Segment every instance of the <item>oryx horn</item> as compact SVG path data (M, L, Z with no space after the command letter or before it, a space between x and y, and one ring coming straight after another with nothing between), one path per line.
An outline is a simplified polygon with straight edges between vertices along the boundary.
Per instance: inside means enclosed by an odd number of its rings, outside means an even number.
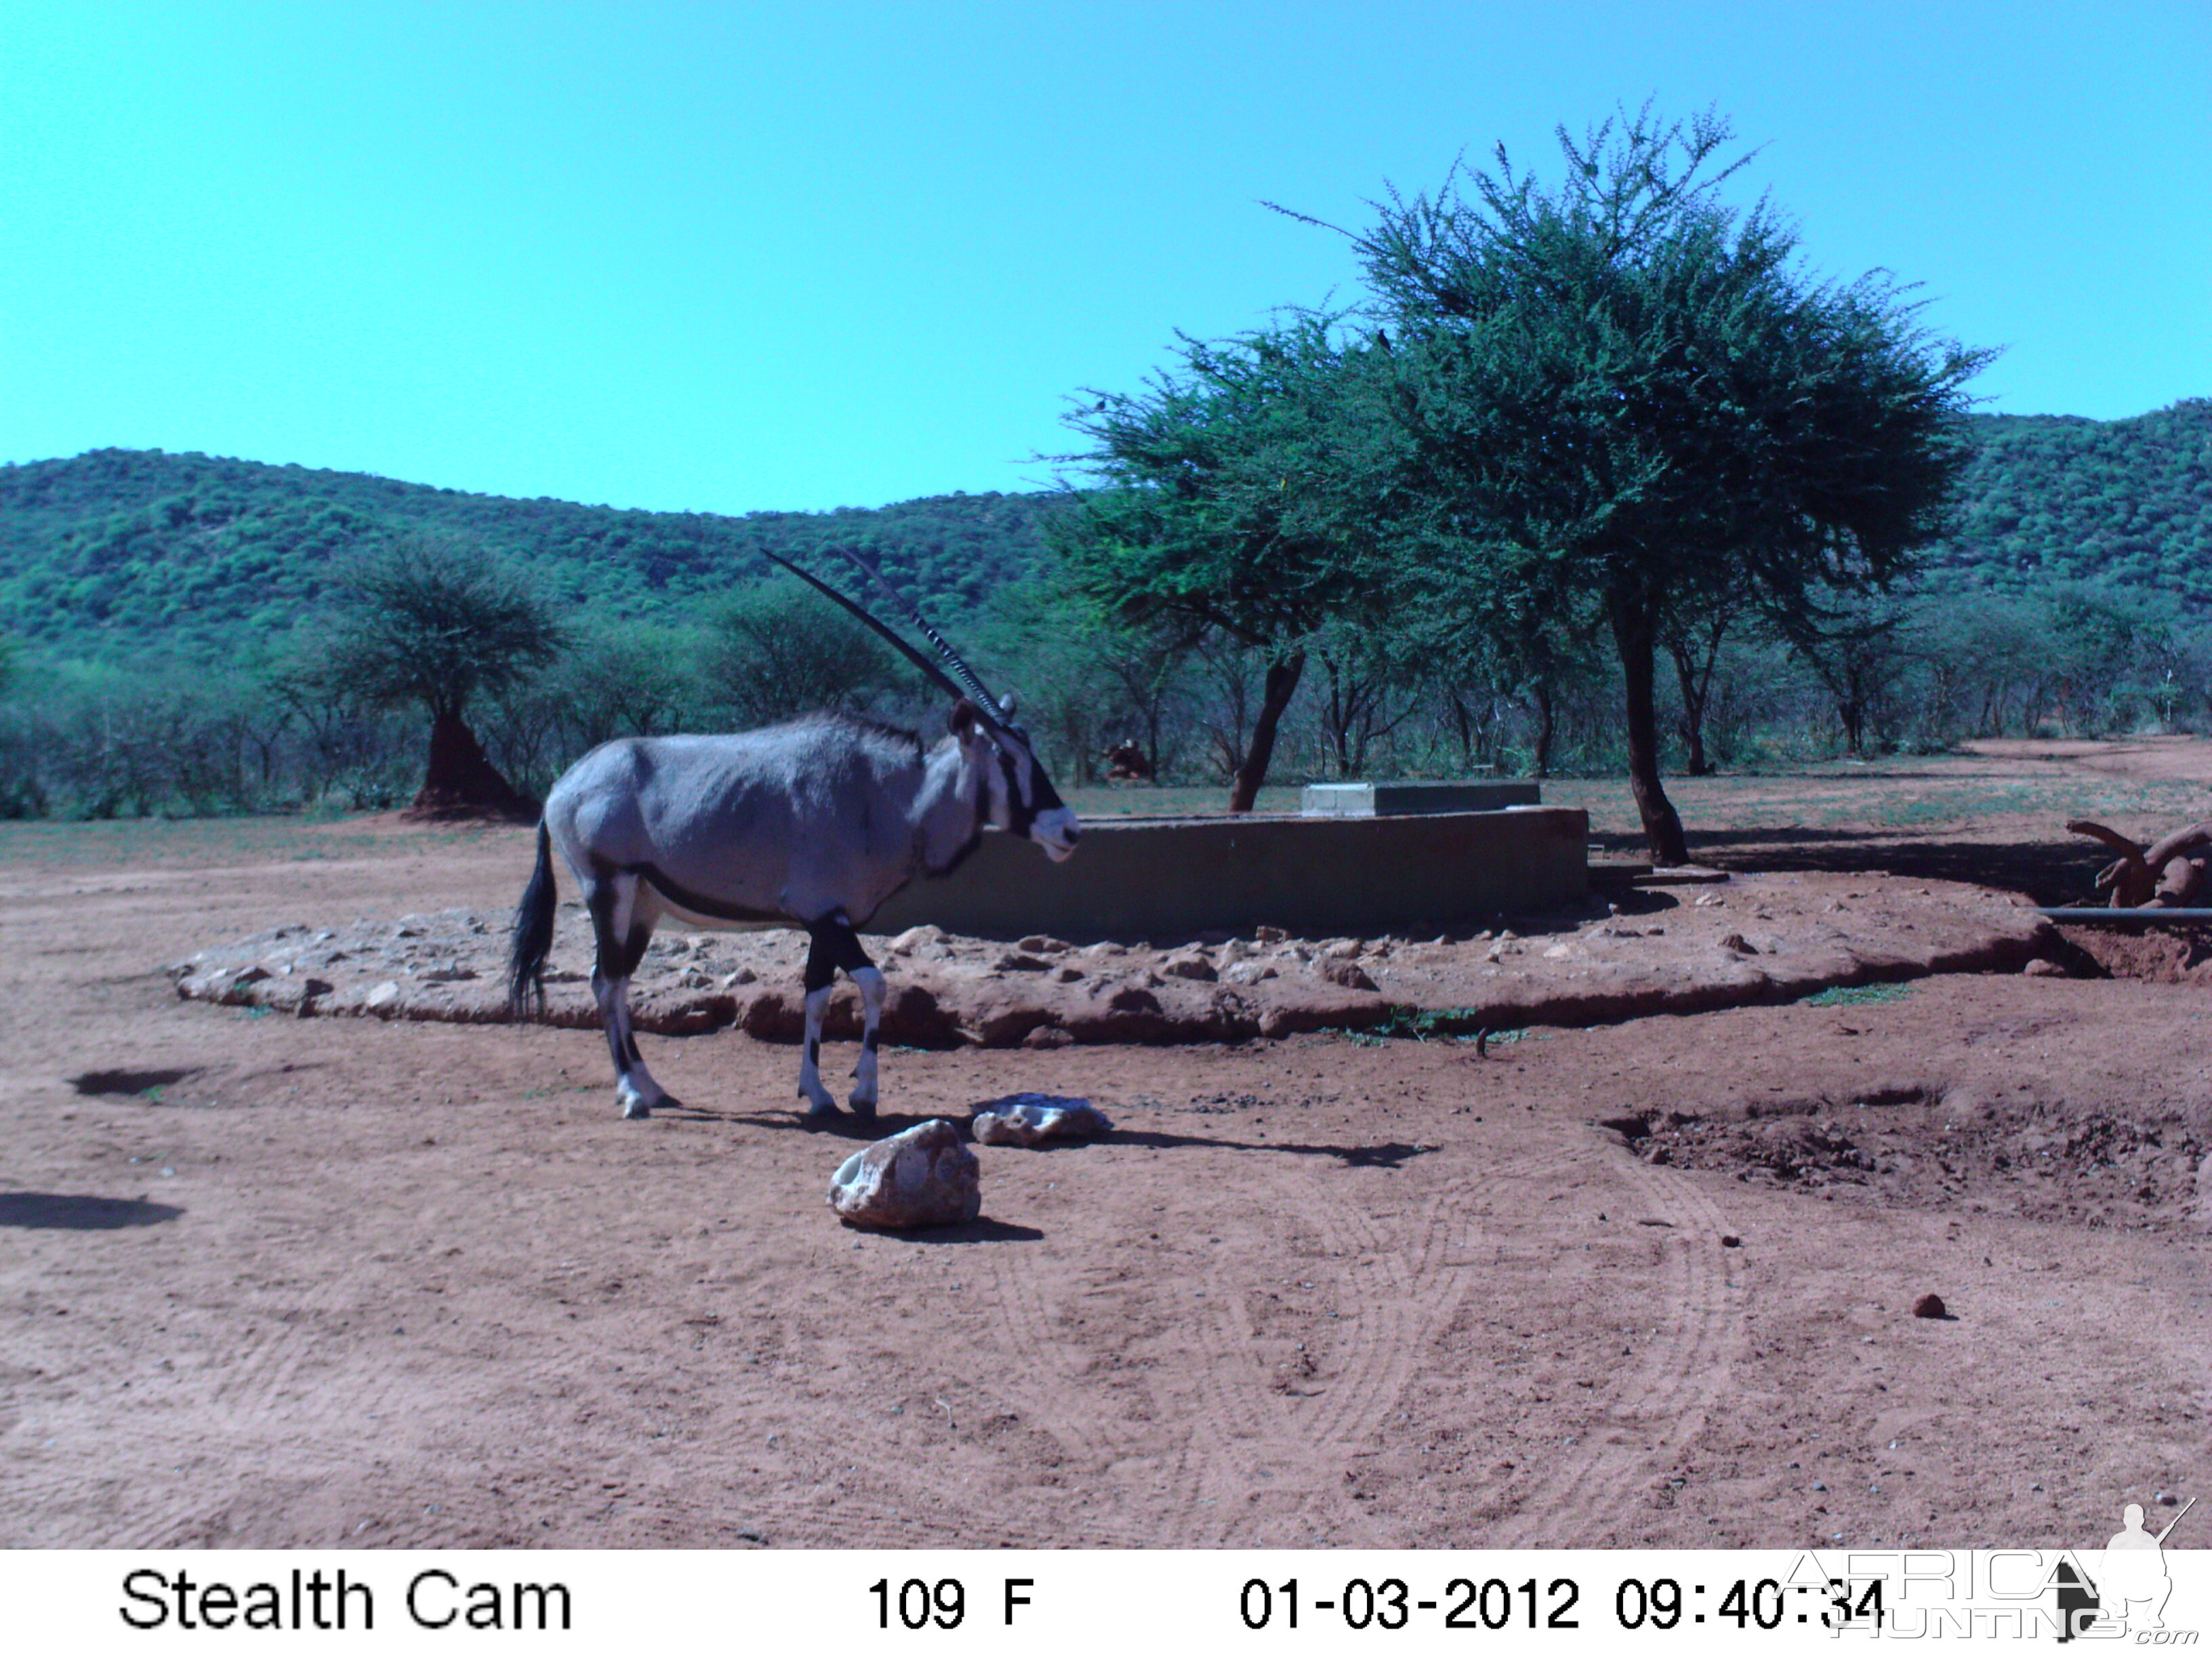
M763 549L763 556L785 568L839 605L887 641L921 670L927 678L957 700L970 694L944 672L943 668L846 595L796 564ZM986 720L994 720L995 711L986 711Z
M872 579L886 595L906 611L911 620L933 643L964 684L971 697L981 705L986 715L994 725L1004 726L1007 712L1006 707L985 688L979 677L910 601L890 583L873 563L850 547L840 547L836 550Z

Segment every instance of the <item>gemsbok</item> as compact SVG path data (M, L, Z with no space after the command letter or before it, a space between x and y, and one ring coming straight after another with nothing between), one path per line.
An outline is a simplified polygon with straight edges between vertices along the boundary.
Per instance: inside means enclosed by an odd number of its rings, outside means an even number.
M1038 842L1055 862L1070 855L1079 825L1036 761L1028 734L934 629L859 554L839 549L900 605L941 653L959 682L864 609L799 567L775 559L882 635L951 697L948 738L928 748L916 734L856 716L825 713L740 734L623 738L600 744L568 769L545 798L535 867L514 917L507 989L516 1018L543 1005L543 977L556 920L555 847L580 884L597 945L592 981L625 1119L676 1103L646 1068L631 1029L629 983L663 917L705 928L803 927L809 936L799 1093L813 1115L839 1111L819 1075L820 1030L836 971L844 969L860 991L865 1024L850 1107L865 1118L877 1109L878 1030L886 986L855 933L882 902L915 878L947 873L975 848L986 823Z

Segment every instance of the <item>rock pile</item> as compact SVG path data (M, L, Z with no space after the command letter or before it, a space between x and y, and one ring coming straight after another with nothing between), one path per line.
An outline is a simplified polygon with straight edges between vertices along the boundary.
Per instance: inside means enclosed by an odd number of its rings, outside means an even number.
M1628 915L1595 897L1579 910L1369 939L1294 939L1275 927L1162 942L1026 937L1011 943L953 935L930 925L866 941L889 980L881 1037L902 1045L1055 1048L1073 1043L1228 1042L1386 1024L1416 1011L1449 1016L1453 1030L1578 1024L1797 998L1829 987L1940 972L2011 970L2063 951L2054 931L2021 902L1966 885L1812 873L1741 877L1687 894L1639 892ZM279 1012L473 1022L506 1021L507 917L451 910L335 927L292 924L198 954L169 969L180 996ZM803 1033L802 933L658 936L634 977L634 1024L642 1031L684 1036L736 1027L759 1039L796 1042ZM560 910L546 979L545 1019L558 1025L596 1030L601 1018L588 988L592 941L580 905ZM833 1042L860 1036L858 997L841 981L823 1030Z

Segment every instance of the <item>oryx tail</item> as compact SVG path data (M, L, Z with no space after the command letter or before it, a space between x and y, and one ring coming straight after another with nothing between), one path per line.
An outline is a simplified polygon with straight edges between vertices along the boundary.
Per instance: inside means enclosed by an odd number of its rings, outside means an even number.
M520 1019L532 1013L542 1014L544 1005L543 974L554 935L556 893L550 833L543 821L538 827L537 859L534 870L520 902L514 921L508 975L508 996L511 1018Z

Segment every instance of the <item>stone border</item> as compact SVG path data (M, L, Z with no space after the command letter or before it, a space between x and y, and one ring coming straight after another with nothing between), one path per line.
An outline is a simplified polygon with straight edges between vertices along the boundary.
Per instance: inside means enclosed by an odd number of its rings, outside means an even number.
M1332 1029L1447 1033L1582 1024L1797 1000L1822 989L1940 973L2016 971L2063 951L2055 929L2021 900L1960 884L1899 882L1880 875L1754 875L1542 918L1414 936L1294 939L1273 928L1170 944L1103 940L1081 945L1036 934L1011 945L921 926L866 942L889 977L884 1040L914 1047L1229 1042ZM279 1013L505 1024L506 919L455 910L333 928L293 924L198 955L168 969L180 997ZM635 1024L671 1036L738 1029L765 1042L797 1042L803 1030L799 934L781 933L659 936L634 982ZM559 911L543 1018L556 1026L596 1030L600 1019L588 988L589 932L580 906ZM831 1040L859 1036L858 1000L842 981L824 1029Z

